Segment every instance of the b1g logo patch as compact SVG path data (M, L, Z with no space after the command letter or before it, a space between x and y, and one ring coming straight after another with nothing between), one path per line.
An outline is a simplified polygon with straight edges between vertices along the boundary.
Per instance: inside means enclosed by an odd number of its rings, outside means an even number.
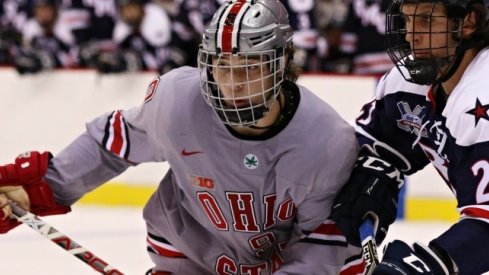
M259 164L259 161L255 154L247 154L243 160L243 163L245 167L251 170L253 170L257 168Z
M214 189L215 185L215 183L213 179L201 176L192 175L188 175L188 177L191 183L196 186L201 188L208 189Z
M146 95L144 101L144 103L151 101L156 91L156 89L158 85L159 81L159 77L157 78L155 78L149 85L147 89Z

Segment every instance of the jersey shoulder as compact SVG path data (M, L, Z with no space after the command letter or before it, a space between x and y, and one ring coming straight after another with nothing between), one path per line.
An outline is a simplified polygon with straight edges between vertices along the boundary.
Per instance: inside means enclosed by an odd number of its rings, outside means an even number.
M396 67L394 67L381 78L377 86L376 91L376 98L377 100L381 99L390 94L394 94L400 92L408 93L417 95L426 96L430 90L430 86L425 85L421 85L413 83L407 81Z
M151 89L153 84L156 83L153 96L161 100L168 100L175 97L184 97L190 94L195 94L195 90L200 91L200 85L199 87L200 80L199 76L200 74L199 70L196 68L184 66L184 67L177 68L169 72L154 79L150 84L147 91L147 96L152 93Z
M467 68L460 81L454 89L448 99L447 104L443 112L443 116L446 117L446 125L452 135L456 140L457 144L464 146L468 146L477 143L489 141L489 92L488 94L489 80L487 74L489 71L489 47L479 53Z
M148 85L143 104L138 108L137 113L143 113L148 117L168 117L175 112L182 112L188 108L192 108L191 104L195 102L197 98L201 99L200 92L199 70L197 68L185 67L180 67L153 79Z
M326 179L331 183L323 186L318 184L317 188L333 189L347 177L356 157L358 147L353 126L347 122L326 102L304 87L299 86L301 97L301 101L297 110L292 120L282 134L288 140L283 144L287 144L294 150L287 150L291 163L301 163L301 172L295 171L295 174L300 174L302 178L307 179L312 175L320 175L319 178ZM292 174L290 178L296 178Z

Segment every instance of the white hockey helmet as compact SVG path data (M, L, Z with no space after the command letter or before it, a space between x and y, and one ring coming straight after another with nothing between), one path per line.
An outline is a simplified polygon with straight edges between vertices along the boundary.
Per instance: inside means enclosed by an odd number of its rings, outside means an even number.
M277 99L284 76L288 62L285 52L292 47L292 41L293 31L289 24L287 11L279 0L234 0L225 2L216 12L209 25L204 32L198 58L198 66L201 71L201 91L205 100L214 110L220 119L226 124L232 126L251 126L256 124L259 119L263 118ZM251 64L221 64L213 65L213 59L237 57L249 59L259 60L259 65L266 65L270 70L268 75L261 74L261 86L266 88L259 92L249 91L247 96L235 96L234 89L231 97L223 94L219 85L219 78L212 73L217 67L231 70L239 70L245 74L225 85L233 86L238 85L250 85L258 81L250 78L246 69ZM233 106L226 103L235 100L246 101L247 105ZM266 87L263 83L265 77L271 79L273 83L271 88Z

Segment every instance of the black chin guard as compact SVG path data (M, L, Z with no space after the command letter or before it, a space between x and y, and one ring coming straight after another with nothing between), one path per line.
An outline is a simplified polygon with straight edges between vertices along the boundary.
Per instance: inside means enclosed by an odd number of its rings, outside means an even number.
M424 85L429 85L435 82L437 78L439 67L436 61L432 59L427 60L405 60L405 67L408 71L411 77L412 81L417 84Z

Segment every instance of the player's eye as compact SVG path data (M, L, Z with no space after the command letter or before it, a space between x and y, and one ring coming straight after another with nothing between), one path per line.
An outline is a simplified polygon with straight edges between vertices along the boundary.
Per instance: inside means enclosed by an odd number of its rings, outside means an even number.
M222 64L221 62L217 64L217 69L221 72L225 72L230 70L230 68L229 64L223 63Z
M427 24L431 23L432 19L432 18L431 14L419 14L417 15L416 16L416 21L423 24Z
M249 70L258 70L260 68L258 64L250 64L252 65L248 65L247 68Z

